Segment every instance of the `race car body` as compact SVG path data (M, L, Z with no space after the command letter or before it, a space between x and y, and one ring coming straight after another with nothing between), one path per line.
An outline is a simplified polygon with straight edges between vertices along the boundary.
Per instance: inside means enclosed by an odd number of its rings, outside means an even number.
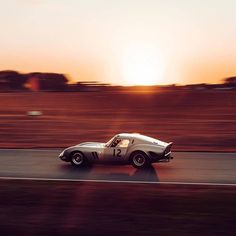
M77 166L83 166L88 164L97 162L101 163L108 162L114 163L115 162L128 164L132 164L136 168L142 168L147 166L154 162L167 162L174 157L171 156L171 148L173 143L168 143L146 136L139 134L126 133L122 133L114 136L113 138L106 143L94 142L89 142L81 143L77 145L70 147L64 150L59 156L60 159L67 162L71 162L72 165Z

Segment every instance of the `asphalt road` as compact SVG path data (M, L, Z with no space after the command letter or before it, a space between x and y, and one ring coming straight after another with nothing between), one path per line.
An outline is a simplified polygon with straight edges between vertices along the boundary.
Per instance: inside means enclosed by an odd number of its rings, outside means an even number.
M68 163L63 162L57 158L62 149L21 149L0 149L0 177L40 178L59 179L97 180L122 181L134 181L157 182L199 183L230 184L236 184L236 153L217 153L195 152L177 152L173 153L174 159L168 163L158 163L145 170L137 170L128 165L94 165L91 167L84 169L78 169L73 167Z

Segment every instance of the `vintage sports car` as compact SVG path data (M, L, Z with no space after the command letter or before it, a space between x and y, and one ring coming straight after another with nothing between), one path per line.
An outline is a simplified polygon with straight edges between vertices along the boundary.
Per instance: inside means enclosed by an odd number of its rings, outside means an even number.
M61 152L59 156L60 159L67 162L71 162L72 165L78 167L87 165L90 163L97 163L95 162L103 163L107 162L116 163L132 164L136 168L143 168L148 166L152 163L157 162L167 162L174 157L171 156L171 148L173 143L168 143L146 136L140 134L126 133L122 133L117 135L116 135L110 140L106 143L94 142L85 142L68 148Z

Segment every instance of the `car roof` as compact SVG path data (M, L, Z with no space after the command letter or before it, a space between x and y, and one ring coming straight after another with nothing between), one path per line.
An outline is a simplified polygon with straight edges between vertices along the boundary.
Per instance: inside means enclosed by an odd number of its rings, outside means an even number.
M145 141L151 142L155 141L155 139L144 135L142 135L138 133L121 133L119 134L115 137L124 138L130 138L137 139Z

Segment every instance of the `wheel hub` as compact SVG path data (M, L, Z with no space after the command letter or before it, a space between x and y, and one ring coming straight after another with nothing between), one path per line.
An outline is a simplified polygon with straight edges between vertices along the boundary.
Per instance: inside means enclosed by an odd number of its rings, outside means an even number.
M74 164L78 165L82 164L83 160L83 156L79 153L77 153L73 155L72 160Z
M145 158L142 156L144 155L138 154L134 156L133 160L135 165L140 166L144 165L145 161Z

